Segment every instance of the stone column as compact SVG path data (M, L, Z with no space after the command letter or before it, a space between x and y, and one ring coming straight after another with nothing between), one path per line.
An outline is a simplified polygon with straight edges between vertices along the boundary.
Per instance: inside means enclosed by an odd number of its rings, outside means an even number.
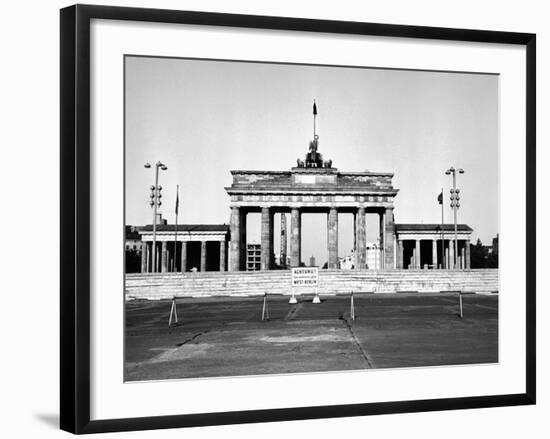
M230 226L230 271L239 271L241 268L241 221L240 209L237 207L231 207Z
M177 244L178 243L174 242L168 244L168 248L169 262L170 260L169 267L169 271L171 272L175 272L176 270L177 256L176 258L177 248ZM173 251L170 250L170 247L173 247Z
M181 271L184 272L187 270L187 241L182 241L181 256Z
M167 272L168 270L168 260L167 243L166 241L162 241L161 260L161 271L163 272Z
M239 265L241 270L246 270L247 252L247 212L243 207L240 210L240 260Z
M386 208L384 219L385 224L384 227L385 232L384 237L384 269L388 270L392 270L395 266L394 257L394 245L395 227L394 220L393 207L388 207L390 208Z
M261 270L268 270L271 268L272 248L272 243L273 239L272 232L272 218L269 206L261 208Z
M291 267L299 267L301 258L301 211L297 208L291 208L291 222L290 231L291 235L290 240L290 249Z
M463 245L461 248L461 261L460 268L463 269L465 268L465 248Z
M358 262L357 261L357 214L355 211L353 214L353 267L357 269Z
M403 260L404 256L403 251L404 253L403 245L403 241L400 239L398 239L397 244L397 268L399 269L403 269Z
M152 245L150 245L147 241L146 244L147 255L146 266L146 272L152 272L152 266L151 268L152 262L151 263L152 258Z
M226 245L225 241L220 241L220 259L219 264L220 262L219 271L221 272L225 271L226 259Z
M385 238L386 240L385 233L385 211L381 211L383 212L379 212L379 257L380 261L379 263L379 267L382 271L385 267Z
M470 269L470 241L468 240L466 240L465 245L465 269Z
M338 212L336 208L330 208L327 219L327 228L328 260L328 268L333 269L338 268Z
M147 259L148 255L147 248L147 242L142 242L141 247L141 272L143 273L147 272Z
M157 264L156 272L161 272L162 270L162 244L161 242L157 242L156 249L157 254L156 259L156 266Z
M420 244L420 240L417 239L415 242L415 261L414 268L418 269L421 268L421 255Z
M357 224L356 228L357 232L356 238L357 246L357 269L366 269L366 226L365 207L359 207L357 211Z
M281 235L280 240L281 238L280 245L280 264L282 268L286 268L287 262L287 224L286 213L282 212L281 215Z
M434 239L432 241L432 264L434 269L437 269L438 267L438 260L437 241L438 240Z
M449 250L449 262L450 260L449 267L450 269L454 269L456 266L456 261L454 261L454 240L452 239L450 240L449 241L449 247L448 252Z
M206 241L201 241L201 245L200 262L200 271L202 272L206 271L206 262L207 254Z

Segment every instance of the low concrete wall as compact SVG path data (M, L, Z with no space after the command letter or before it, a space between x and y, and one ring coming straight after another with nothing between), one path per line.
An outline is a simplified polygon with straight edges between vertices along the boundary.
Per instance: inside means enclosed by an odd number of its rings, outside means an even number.
M493 293L499 291L499 281L498 269L449 271L443 270L394 270L390 271L356 270L319 270L320 280L319 295L359 293L441 292L452 291L460 291L474 293ZM126 275L125 291L126 299L163 299L175 297L238 296L250 296L267 294L291 294L291 270L271 270L255 272L226 272L131 274ZM296 294L312 294L313 290L297 290Z

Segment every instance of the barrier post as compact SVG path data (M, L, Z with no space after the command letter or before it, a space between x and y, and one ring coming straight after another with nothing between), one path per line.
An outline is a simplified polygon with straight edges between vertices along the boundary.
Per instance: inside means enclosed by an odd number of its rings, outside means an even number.
M297 302L297 298L296 300L294 288L293 286L291 289L291 297L288 303L291 304L296 304Z
M353 291L351 291L350 300L350 320L354 321L355 319L354 299Z
M459 316L462 320L463 316L463 307L462 292L459 292Z
M269 320L269 315L267 299L267 292L265 292L264 295L262 311L262 321Z
M168 326L171 327L173 318L174 316L174 323L177 324L178 322L177 310L176 301L176 296L174 296L172 300Z
M317 304L321 303L320 298L318 294L318 287L315 288L315 294L312 303Z

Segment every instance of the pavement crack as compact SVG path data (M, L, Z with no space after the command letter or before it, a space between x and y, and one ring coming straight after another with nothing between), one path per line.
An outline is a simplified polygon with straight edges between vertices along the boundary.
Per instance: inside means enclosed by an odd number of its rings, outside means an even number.
M285 321L293 320L295 317L298 311L302 306L302 303L300 302L292 307L284 318L284 322Z
M191 337L187 339L182 342L176 344L176 347L180 347L192 341L197 338L210 332L211 330L209 329L192 335Z
M367 368L374 368L374 363L368 354L359 341L353 329L353 327L349 320L350 319L343 319L344 322L349 331L351 336L361 355L365 361L367 365Z

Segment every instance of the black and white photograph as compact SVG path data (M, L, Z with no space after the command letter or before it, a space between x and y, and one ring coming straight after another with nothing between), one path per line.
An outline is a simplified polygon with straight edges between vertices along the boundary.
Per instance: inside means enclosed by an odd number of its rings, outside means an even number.
M547 437L550 408L548 291L550 158L548 151L550 108L550 30L546 2L479 0L308 1L282 0L92 0L82 3L31 0L3 4L2 135L2 346L2 437L54 439L76 435L165 439L310 439L454 439Z
M124 382L316 373L403 368L463 366L499 363L499 216L500 207L499 78L498 73L418 70L150 56L124 55L124 321Z

